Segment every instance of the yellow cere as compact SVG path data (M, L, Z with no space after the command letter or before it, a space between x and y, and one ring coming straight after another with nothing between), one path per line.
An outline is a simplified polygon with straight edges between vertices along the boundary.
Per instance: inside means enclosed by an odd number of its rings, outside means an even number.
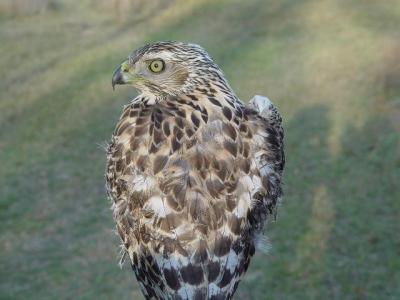
M128 61L124 61L121 65L121 71L124 72L128 72L130 68L129 62Z

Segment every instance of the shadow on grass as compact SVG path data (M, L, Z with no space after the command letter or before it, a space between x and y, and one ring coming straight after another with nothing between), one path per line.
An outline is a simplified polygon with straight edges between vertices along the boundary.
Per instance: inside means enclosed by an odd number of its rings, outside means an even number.
M400 263L398 259L400 240L400 224L399 220L400 202L400 190L398 184L400 180L400 141L399 136L386 114L374 113L362 127L347 126L341 137L342 150L339 156L332 160L331 170L335 176L328 185L331 198L336 210L336 216L330 240L325 269L325 286L330 289L330 298L335 299L342 299L346 297L353 299L397 299L400 295L400 290L396 283L400 277L398 270Z

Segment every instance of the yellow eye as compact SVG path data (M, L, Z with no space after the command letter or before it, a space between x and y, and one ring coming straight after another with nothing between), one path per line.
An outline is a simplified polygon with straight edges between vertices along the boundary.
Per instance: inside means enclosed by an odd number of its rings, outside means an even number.
M154 60L150 63L149 67L150 71L152 71L154 73L159 73L163 71L165 66L164 61L160 60Z

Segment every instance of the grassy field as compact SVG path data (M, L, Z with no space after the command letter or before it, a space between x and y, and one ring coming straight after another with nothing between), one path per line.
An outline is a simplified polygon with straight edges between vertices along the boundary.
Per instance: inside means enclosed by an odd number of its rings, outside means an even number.
M206 48L225 72L231 84L241 99L246 100L259 93L271 98L283 114L286 133L287 166L285 174L285 196L276 221L268 224L268 235L273 245L269 255L257 254L237 293L236 299L400 299L400 1L292 0L213 1L209 0L163 1L133 6L128 12L88 1L60 2L52 8L36 13L0 13L0 231L0 299L142 299L129 266L118 267L118 239L114 233L110 205L105 195L104 183L105 153L101 146L109 138L123 106L136 94L132 88L123 87L111 92L111 73L130 51L148 42L158 40L180 40L198 43Z

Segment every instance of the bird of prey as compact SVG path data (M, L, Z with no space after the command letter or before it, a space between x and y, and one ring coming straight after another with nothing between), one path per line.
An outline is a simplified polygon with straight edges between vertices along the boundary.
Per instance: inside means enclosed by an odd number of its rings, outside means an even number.
M231 299L257 247L263 241L263 228L268 218L274 217L277 203L282 194L281 183L284 164L283 133L280 114L267 98L256 96L246 105L238 99L226 80L222 71L203 48L194 44L179 42L157 42L145 46L133 52L115 71L112 78L112 85L131 84L141 93L125 107L113 134L107 153L106 181L107 191L112 203L113 215L124 252L128 256L145 299L207 299L220 300Z

